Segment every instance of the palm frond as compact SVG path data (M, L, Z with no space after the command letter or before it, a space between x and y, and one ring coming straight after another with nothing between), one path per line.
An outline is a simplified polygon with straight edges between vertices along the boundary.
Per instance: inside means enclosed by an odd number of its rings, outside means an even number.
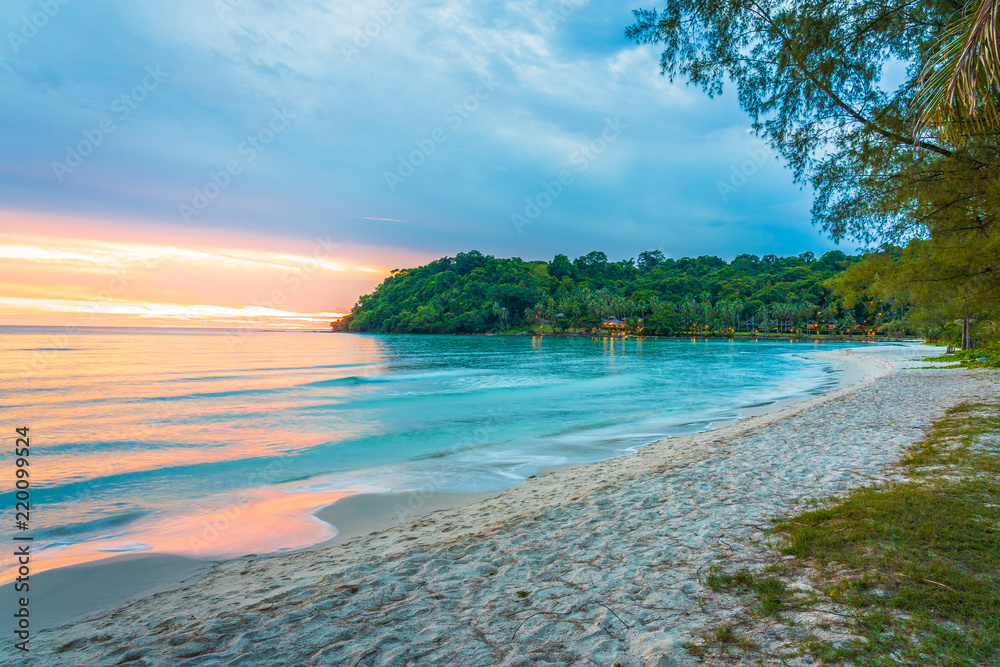
M998 19L1000 15L1000 0L972 0L962 15L949 26L939 43L937 53L926 64L921 74L921 90L915 100L917 119L915 131L917 136L927 133L938 135L953 143L960 143L963 138L1000 126L1000 106L997 99L1000 92L1000 37L998 33Z

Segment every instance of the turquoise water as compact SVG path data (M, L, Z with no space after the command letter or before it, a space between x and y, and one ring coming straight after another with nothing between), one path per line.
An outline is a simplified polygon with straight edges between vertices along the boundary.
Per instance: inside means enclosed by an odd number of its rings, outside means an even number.
M0 330L0 398L7 430L28 425L32 436L32 529L38 547L49 550L53 563L131 551L167 551L205 557L302 547L335 534L309 514L344 491L472 491L512 487L542 467L622 456L658 438L695 431L738 417L739 408L823 392L836 382L838 373L830 362L802 356L820 346L802 343L489 337L340 335L302 332L246 333L200 330L77 330L4 328ZM13 508L13 492L6 492L4 508ZM195 545L192 534L212 537Z

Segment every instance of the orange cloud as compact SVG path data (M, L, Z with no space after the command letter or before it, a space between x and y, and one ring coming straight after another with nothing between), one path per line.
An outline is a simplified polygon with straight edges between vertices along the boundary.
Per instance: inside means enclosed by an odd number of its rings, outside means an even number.
M329 320L346 313L360 295L371 291L393 268L416 265L427 260L396 249L345 245L329 237L307 241L231 232L152 226L127 226L118 222L0 211L0 315L7 324L139 325L173 326L232 325L270 327L325 327Z

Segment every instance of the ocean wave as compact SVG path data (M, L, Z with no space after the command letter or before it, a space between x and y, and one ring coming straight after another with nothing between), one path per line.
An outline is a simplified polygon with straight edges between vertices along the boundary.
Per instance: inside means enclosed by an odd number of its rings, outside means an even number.
M286 387L276 387L274 388L268 388L242 389L213 392L199 392L174 395L143 397L135 400L142 401L170 401L209 398L221 398L251 395L262 395L278 393L287 389Z
M377 384L419 382L432 380L449 379L481 373L481 371L470 369L463 369L435 372L391 375L363 376L356 375L309 382L297 386L305 387L352 386L370 384Z
M146 551L153 548L152 544L141 542L129 542L119 545L112 545L96 549L97 552L116 553L130 553Z
M41 539L57 538L97 531L125 525L139 520L151 514L148 510L134 510L104 517L98 519L71 524L53 526L35 533L37 537Z

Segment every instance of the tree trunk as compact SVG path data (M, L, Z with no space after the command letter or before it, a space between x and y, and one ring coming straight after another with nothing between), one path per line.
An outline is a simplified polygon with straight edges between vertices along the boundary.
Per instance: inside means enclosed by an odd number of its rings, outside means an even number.
M971 339L970 322L969 318L963 318L962 323L962 331L961 350L967 350L971 349Z

